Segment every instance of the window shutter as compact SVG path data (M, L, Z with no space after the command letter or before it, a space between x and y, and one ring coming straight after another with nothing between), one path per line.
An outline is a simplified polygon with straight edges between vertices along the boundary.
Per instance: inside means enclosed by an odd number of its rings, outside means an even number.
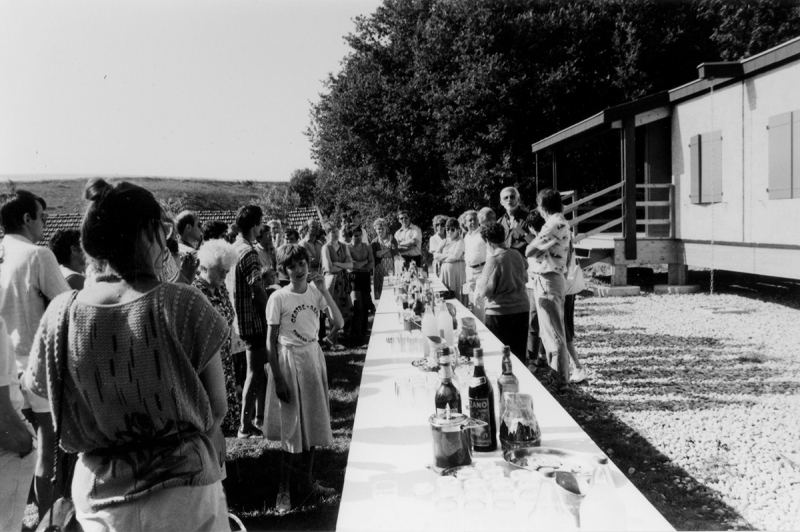
M722 136L720 130L701 135L701 174L702 178L701 189L702 202L707 203L722 202Z
M701 159L701 144L699 135L695 135L690 138L690 159L691 157L690 178L691 190L690 195L691 203L701 203L701 167L700 163Z
M769 199L784 199L792 197L792 180L793 166L800 164L800 158L797 150L797 143L792 141L792 112L769 117L768 142L768 183ZM793 165L792 156L793 150L795 154L795 161ZM796 113L799 119L800 113Z

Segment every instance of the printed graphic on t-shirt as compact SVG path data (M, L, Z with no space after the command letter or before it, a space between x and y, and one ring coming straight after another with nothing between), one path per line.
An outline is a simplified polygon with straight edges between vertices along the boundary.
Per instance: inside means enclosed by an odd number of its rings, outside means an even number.
M301 312L309 312L311 313L310 317L302 316L301 321L305 326L305 333L310 332L307 330L308 318L313 322L318 323L318 309L316 306L307 304L301 304L292 311L290 320L292 324L296 325L298 321L298 318ZM313 331L314 333L312 337L308 338L295 328L292 328L292 334L297 338L306 343L314 341L318 334L318 327Z

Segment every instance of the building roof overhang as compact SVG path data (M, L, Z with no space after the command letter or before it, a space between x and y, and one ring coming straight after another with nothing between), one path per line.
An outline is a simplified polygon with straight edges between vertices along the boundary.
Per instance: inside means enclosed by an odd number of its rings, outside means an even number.
M713 90L717 90L800 59L800 36L761 53L740 61L703 63L698 66L699 79L695 80L669 91L664 91L610 108L560 131L533 144L532 152L566 150L577 145L584 144L596 136L615 128L621 127L621 121L626 118L634 117L637 126L652 121L670 116L672 107L680 103L706 94Z
M639 99L609 108L580 122L562 130L532 145L533 153L564 149L577 144L581 144L596 136L614 129L620 128L624 119L634 118L637 126L669 116L669 95L667 91L663 91Z

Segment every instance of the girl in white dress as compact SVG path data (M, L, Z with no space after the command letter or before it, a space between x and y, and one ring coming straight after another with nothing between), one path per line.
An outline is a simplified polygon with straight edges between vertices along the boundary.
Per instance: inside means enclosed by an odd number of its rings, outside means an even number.
M327 311L334 325L326 338L329 343L343 325L342 316L325 285L324 278L318 273L308 273L308 252L299 245L287 244L279 248L277 259L279 269L289 277L290 284L273 293L267 305L268 341L267 339L269 381L267 395L269 401L266 432L268 439L281 441L282 455L279 490L276 507L280 514L292 509L292 491L296 502L309 495L328 496L335 494L335 490L323 487L311 477L315 447L330 446L333 442L330 420L326 363L318 339L320 310ZM292 479L297 461L302 461L302 474L300 479Z

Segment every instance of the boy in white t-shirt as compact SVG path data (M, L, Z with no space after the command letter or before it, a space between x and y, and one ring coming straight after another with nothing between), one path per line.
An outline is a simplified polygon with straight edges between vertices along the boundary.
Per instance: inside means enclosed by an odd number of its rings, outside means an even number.
M299 245L287 244L279 248L277 258L278 268L288 277L290 284L274 292L269 299L266 312L268 328L267 337L268 365L264 368L270 376L267 390L268 410L265 432L270 440L281 441L282 453L279 491L276 504L277 512L284 513L291 509L292 490L302 498L309 495L328 496L335 494L335 490L323 487L311 477L315 447L332 445L326 363L321 347L317 341L319 330L319 311L326 311L334 325L325 340L329 342L343 326L343 318L325 284L323 276L315 272L309 273L309 258L307 250ZM292 475L298 458L302 460L302 478L293 480Z

